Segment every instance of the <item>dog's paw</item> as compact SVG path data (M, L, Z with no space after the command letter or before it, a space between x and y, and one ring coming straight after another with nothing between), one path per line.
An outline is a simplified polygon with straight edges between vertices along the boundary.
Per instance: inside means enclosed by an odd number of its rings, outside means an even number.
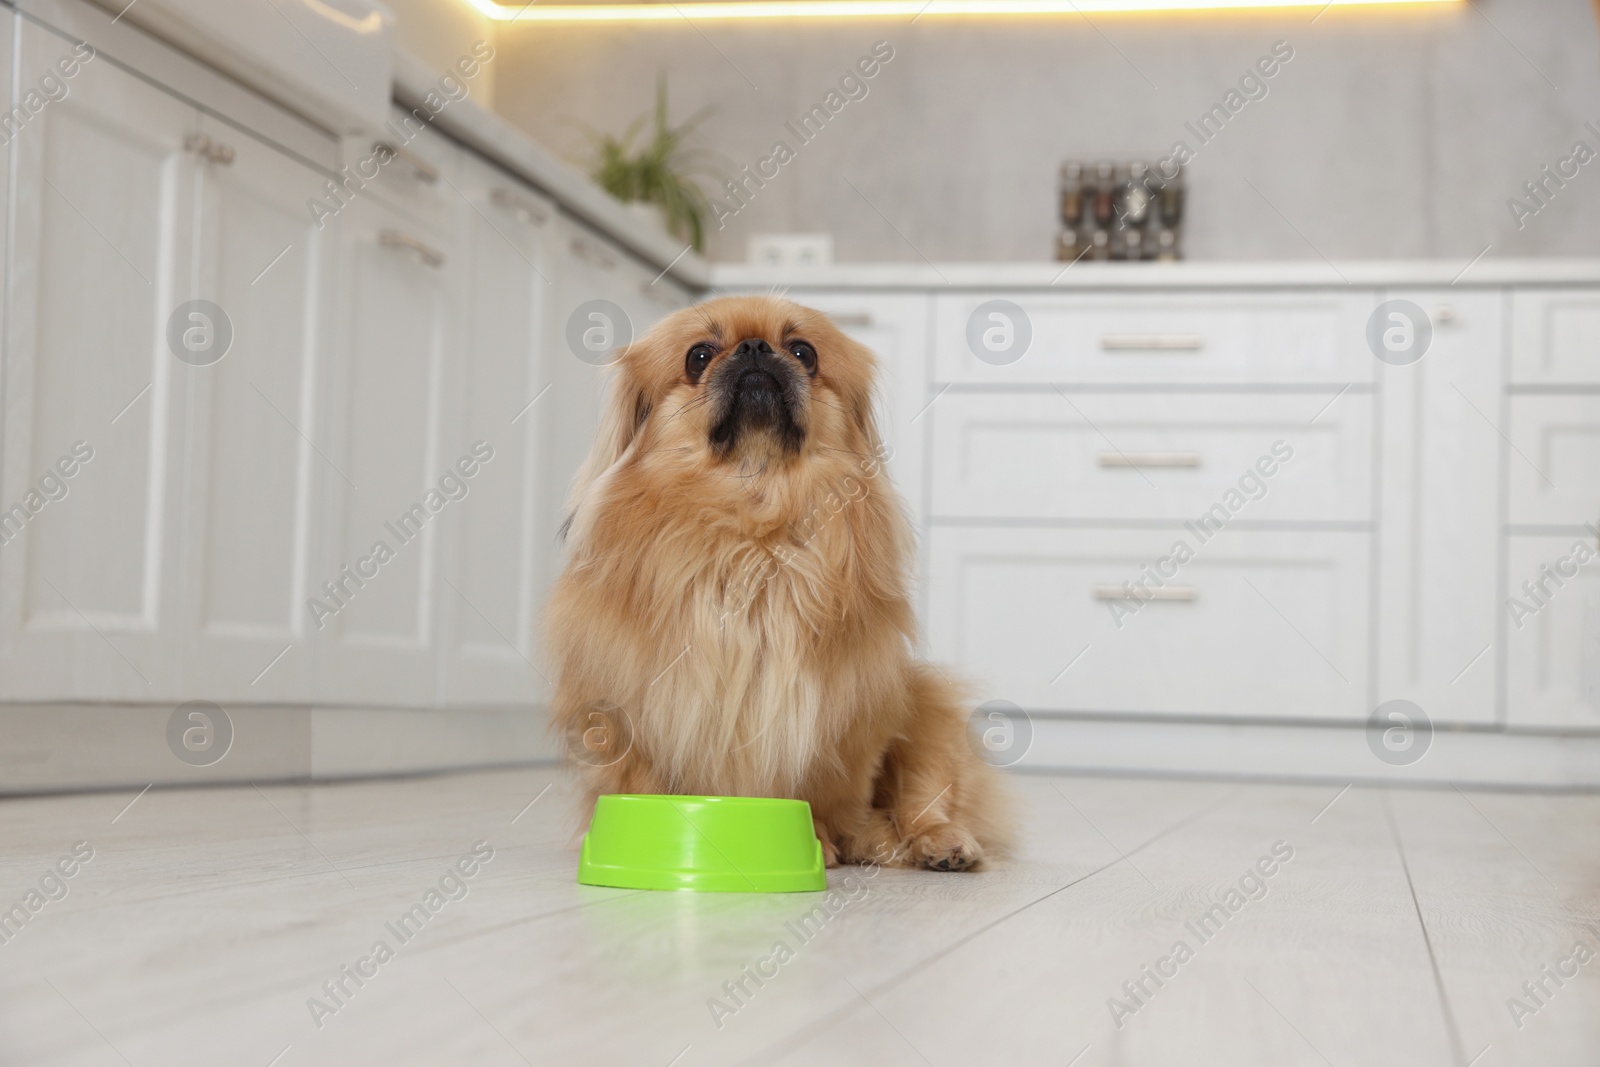
M912 856L920 866L939 871L958 871L971 869L982 861L982 851L976 840L961 828L947 824L919 836L910 843Z
M825 867L830 869L839 867L842 861L840 848L836 845L832 834L826 826L814 820L814 832L821 846Z

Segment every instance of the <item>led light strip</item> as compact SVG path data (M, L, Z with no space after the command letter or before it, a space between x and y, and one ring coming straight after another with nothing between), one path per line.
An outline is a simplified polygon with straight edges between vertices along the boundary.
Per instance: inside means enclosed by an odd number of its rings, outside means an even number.
M535 0L523 5L485 0L466 0L476 9L494 20L526 22L603 22L700 21L776 19L914 18L921 16L951 16L1090 14L1135 12L1350 7L1434 7L1459 4L1466 0L1238 0L769 0L641 4L637 3L544 5Z

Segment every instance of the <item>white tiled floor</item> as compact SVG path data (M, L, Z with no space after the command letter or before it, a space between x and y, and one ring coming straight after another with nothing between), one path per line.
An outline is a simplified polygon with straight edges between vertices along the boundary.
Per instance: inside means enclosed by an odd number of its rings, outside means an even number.
M1534 1001L1520 987L1584 946L1600 951L1600 797L1339 789L1335 787L1036 777L1015 778L1027 824L1025 852L1009 865L979 874L832 871L837 914L796 934L820 897L641 893L576 885L570 800L558 771L530 770L324 786L173 790L104 794L0 801L0 909L20 899L80 840L95 854L0 952L0 1064L291 1067L306 1065L725 1064L1388 1065L1590 1065L1600 1062L1600 957ZM405 944L389 928L481 840L494 857ZM1203 943L1189 926L1281 840L1294 854ZM337 1005L320 988L382 941L395 955ZM1137 1004L1122 991L1181 940L1193 955ZM722 991L782 942L793 955L740 1003ZM315 996L338 1009L316 1021L307 1002ZM1516 996L1534 1010L1516 1023L1506 1002ZM1136 1009L1116 1023L1108 1000ZM713 1019L712 997L735 1009Z

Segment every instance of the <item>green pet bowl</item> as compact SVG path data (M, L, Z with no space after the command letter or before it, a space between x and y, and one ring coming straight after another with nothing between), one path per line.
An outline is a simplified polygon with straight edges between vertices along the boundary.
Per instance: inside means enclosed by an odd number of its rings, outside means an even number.
M809 804L800 800L738 797L617 794L599 796L589 831L583 839L577 881L582 884L640 889L775 893L820 891L827 888L821 843L815 836Z

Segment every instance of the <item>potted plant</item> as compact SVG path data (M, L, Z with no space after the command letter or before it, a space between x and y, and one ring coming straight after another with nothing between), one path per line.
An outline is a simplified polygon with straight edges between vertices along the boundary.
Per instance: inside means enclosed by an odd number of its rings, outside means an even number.
M669 123L666 78L662 74L658 80L655 109L635 119L620 136L593 134L594 156L590 176L613 196L629 205L648 205L657 210L667 230L690 242L695 251L703 251L709 199L694 177L696 173L710 176L714 173L703 150L688 143L693 131L710 115L711 108L703 108L675 127ZM635 143L648 125L650 136L636 148Z

